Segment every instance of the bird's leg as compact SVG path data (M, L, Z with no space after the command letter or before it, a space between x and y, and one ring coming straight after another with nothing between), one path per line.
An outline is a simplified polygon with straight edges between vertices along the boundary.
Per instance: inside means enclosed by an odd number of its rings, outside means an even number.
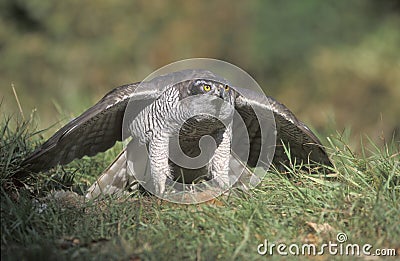
M168 177L171 178L171 170L168 162L169 158L168 153L164 153L169 151L169 140L168 136L164 134L159 136L160 137L155 137L150 141L149 146L150 165L152 181L154 186L154 192L158 194L164 194L165 190L166 181Z
M227 189L229 186L229 163L231 152L231 145L232 129L230 124L222 134L222 140L216 149L213 157L211 163L211 176L217 183L221 189Z

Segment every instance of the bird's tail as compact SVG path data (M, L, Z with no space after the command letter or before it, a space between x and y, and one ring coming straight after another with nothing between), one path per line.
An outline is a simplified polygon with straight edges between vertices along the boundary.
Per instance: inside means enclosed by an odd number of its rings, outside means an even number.
M123 194L127 188L134 184L136 180L135 180L134 176L127 171L126 149L124 149L108 167L104 171L101 175L91 187L87 190L86 198L91 199L99 197L101 195L109 195L113 194L119 196Z

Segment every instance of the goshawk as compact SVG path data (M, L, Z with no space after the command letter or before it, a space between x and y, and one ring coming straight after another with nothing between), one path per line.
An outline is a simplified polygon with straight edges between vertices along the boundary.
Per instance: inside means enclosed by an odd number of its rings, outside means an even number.
M274 153L265 157L264 162L270 158L275 167L281 170L291 162L301 162L320 165L330 168L332 164L319 140L307 126L296 118L288 108L272 98L247 89L232 86L226 81L209 72L193 73L189 78L173 81L180 73L157 77L151 81L129 84L118 87L106 94L99 102L63 127L23 161L24 172L36 172L48 170L58 164L63 165L83 156L93 156L108 149L129 135L147 148L151 173L150 182L154 190L158 193L164 192L167 179L189 183L195 182L200 178L216 181L219 186L226 186L229 182L230 159L234 158L246 169L256 167L262 156L262 145L266 135L262 131L263 124L258 116L257 112L273 114L275 124L269 131L274 133ZM139 157L144 155L129 155L129 150L125 149L105 171L97 181L89 190L87 197L93 197L103 193L119 193L132 184L135 178L127 170L127 157ZM171 137L175 134L184 156L195 158L201 154L199 143L203 136L208 135L214 139L215 148L211 151L210 160L204 165L192 168L178 164L171 159ZM244 158L233 153L232 144L236 122L234 113L240 116L247 133L249 151ZM124 115L130 120L125 123ZM132 103L135 108L129 109Z

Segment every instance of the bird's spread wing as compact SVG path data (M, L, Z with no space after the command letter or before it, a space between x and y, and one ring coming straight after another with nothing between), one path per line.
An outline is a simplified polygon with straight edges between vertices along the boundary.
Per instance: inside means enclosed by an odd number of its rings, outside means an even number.
M254 167L259 159L262 140L259 121L257 119L255 111L260 110L271 111L274 117L276 126L276 145L273 160L274 165L280 169L283 169L283 165L288 165L289 161L300 163L318 163L332 168L332 164L324 148L319 140L315 135L305 124L298 120L292 112L288 108L271 97L266 97L262 94L245 89L234 87L237 92L236 96L235 105L236 109L242 117L248 130L250 142L250 153L248 163L249 167ZM290 150L290 160L285 152L285 147Z
M158 96L160 92L157 85L153 85L148 88L141 88L138 91L139 82L118 87L106 94L99 102L76 118L72 120L58 131L41 146L22 162L22 166L34 172L47 170L58 164L66 164L77 158L80 158L86 155L91 156L106 150L122 139L122 126L125 109L129 101L132 97L137 98L142 101L151 100Z

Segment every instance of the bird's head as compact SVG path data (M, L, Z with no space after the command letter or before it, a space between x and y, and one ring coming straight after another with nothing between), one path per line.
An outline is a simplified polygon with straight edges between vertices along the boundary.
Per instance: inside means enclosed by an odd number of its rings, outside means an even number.
M187 97L181 101L186 105L191 115L196 115L196 119L199 121L212 118L224 121L231 121L232 119L234 108L234 92L228 84L219 81L207 79L194 79L188 83L186 93Z
M219 82L213 80L201 79L197 79L193 81L192 82L189 87L189 96L196 95L210 95L215 96L230 104L234 103L233 102L233 91L229 85Z

